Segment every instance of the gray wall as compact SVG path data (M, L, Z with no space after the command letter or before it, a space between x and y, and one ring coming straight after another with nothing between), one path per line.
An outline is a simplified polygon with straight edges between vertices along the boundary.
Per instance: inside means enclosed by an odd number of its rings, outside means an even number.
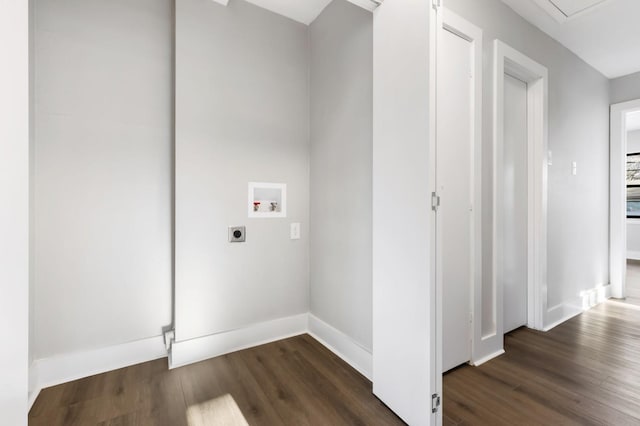
M492 86L493 40L498 38L548 68L549 72L549 148L553 153L553 165L549 167L548 230L548 307L575 301L582 290L589 289L608 282L608 181L609 83L606 78L558 43L527 22L499 0L446 0L447 7L484 30L484 56L483 183L483 232L485 236L491 235L492 130ZM484 284L491 283L491 238L484 237ZM578 176L571 176L571 165L574 160L578 163Z
M334 0L310 27L311 169L310 235L311 239L310 309L313 314L354 339L371 351L372 329L372 288L371 283L372 259L372 162L373 18L371 13L344 0Z
M232 1L226 8L212 1L178 0L176 6L176 334L179 341L308 311L309 249L308 245L309 199L309 158L308 27L240 0ZM247 185L249 181L286 183L288 187L287 219L247 219ZM243 244L228 244L227 227L232 225L247 225L247 242ZM302 222L302 239L289 240L290 222Z
M611 92L610 97L610 103L612 104L624 102L633 100L640 99L640 72L610 80L610 88Z
M35 0L35 60L34 245L34 357L39 358L133 341L161 334L161 328L171 322L171 268L172 44L172 3L168 0L105 1L101 0Z

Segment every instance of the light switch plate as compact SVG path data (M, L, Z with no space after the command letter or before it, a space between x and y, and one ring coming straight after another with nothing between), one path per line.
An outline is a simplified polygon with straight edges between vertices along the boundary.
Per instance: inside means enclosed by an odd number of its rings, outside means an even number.
M290 239L292 240L296 240L300 239L300 223L291 223L290 228Z

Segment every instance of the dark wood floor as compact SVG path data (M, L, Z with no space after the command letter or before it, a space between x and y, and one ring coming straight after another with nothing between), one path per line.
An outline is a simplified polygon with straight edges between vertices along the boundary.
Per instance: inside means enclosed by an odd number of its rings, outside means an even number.
M521 328L505 336L505 354L479 367L461 366L444 376L444 425L640 425L640 306L616 301L609 301L545 333Z
M257 425L399 425L403 424L391 411L372 395L370 382L308 335L304 335L230 354L169 371L166 359L146 363L87 378L43 390L30 411L29 425L149 425L188 426L221 425L229 426L246 424Z
M402 425L401 421L371 394L371 383L307 334L231 354L170 371L164 359L122 369L43 390L30 412L29 425L169 425L173 426L228 425ZM616 301L609 301L545 333L524 329L516 330L505 337L505 354L479 367L461 366L444 376L444 425L640 425L640 306Z

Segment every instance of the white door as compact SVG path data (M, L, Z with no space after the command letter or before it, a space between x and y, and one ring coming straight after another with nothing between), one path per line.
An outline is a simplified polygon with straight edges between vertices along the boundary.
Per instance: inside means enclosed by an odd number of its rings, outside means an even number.
M473 50L471 42L445 29L440 33L439 46L437 86L437 130L436 177L438 193L441 200L437 215L439 241L438 246L441 251L442 303L443 372L469 361L471 356L471 290L472 270L471 266L472 222L472 173L473 149L472 116L473 112L472 81Z
M503 275L503 317L505 333L527 324L527 299L528 223L527 140L527 83L505 73L504 88L504 123L503 180L504 184L503 199Z

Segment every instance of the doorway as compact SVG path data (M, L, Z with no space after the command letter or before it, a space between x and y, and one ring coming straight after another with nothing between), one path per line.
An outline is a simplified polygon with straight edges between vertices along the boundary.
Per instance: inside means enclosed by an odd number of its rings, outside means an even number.
M443 10L443 22L438 34L436 150L436 240L438 259L436 268L439 284L442 289L442 371L445 372L457 366L471 361L474 323L473 318L475 288L481 284L481 215L481 145L481 101L482 31L448 10Z
M527 218L528 211L527 182L528 178L527 153L527 101L528 83L505 72L504 77L504 126L503 181L502 201L503 215L502 243L504 255L502 265L503 287L503 317L505 334L527 324L528 237Z
M612 105L611 109L610 176L610 276L612 297L620 299L628 298L637 300L640 296L640 266L638 262L640 258L640 172L636 173L634 169L640 167L640 99Z
M483 341L487 342L486 360L503 352L503 337L505 333L524 325L530 328L543 330L547 319L546 281L547 257L547 170L548 166L547 125L548 69L500 41L494 40L494 126L493 249L493 278L492 297L484 297L494 303L487 317L494 319L493 327L483 330Z

